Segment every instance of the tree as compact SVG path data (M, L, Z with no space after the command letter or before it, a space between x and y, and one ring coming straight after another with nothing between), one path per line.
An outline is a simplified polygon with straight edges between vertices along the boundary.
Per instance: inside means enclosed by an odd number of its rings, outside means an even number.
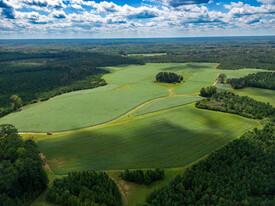
M46 188L48 183L48 179L46 174L42 166L43 162L39 154L39 151L35 143L31 140L23 141L20 135L18 135L17 130L14 126L10 125L0 125L0 193L0 206L11 205L26 205L23 203L29 202L35 198Z
M176 73L168 72L159 72L156 76L156 81L159 82L174 83L179 83L183 80L183 76L175 74Z
M217 88L214 86L209 86L211 87L202 88L200 91L200 96L205 97L210 97L216 93L217 93Z
M23 106L23 102L21 98L20 97L16 95L12 95L10 98L13 102L13 109L14 111L18 109Z
M221 73L221 74L218 75L218 83L225 83L226 75Z

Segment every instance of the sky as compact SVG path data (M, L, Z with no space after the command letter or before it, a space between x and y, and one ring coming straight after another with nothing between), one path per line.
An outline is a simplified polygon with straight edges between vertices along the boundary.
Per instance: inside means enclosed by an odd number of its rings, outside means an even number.
M132 38L187 37L228 36L256 36L275 35L275 0L113 0L111 1L69 0L0 0L0 39L46 39L85 38Z

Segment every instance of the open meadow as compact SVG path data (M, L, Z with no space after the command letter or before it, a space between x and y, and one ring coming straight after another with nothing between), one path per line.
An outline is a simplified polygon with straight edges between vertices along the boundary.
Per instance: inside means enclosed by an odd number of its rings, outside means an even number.
M97 125L114 120L143 104L148 104L164 98L174 97L156 104L162 104L160 109L172 107L185 104L188 100L184 98L174 98L178 95L196 95L202 87L213 85L218 73L224 73L230 77L240 77L255 72L260 71L255 69L231 70L215 70L216 64L210 63L164 63L160 64L152 63L144 65L138 65L107 67L105 69L111 72L102 77L108 82L108 85L94 89L85 90L73 92L57 96L47 101L30 105L22 108L22 110L8 115L0 119L0 124L7 123L15 125L18 130L22 132L53 132L73 130ZM168 88L165 84L155 84L155 75L161 71L170 71L184 76L184 83L176 85L172 88Z
M260 126L259 121L245 118L237 115L199 109L195 108L194 102L203 98L197 95L202 87L213 85L219 73L224 73L230 78L236 78L260 71L255 69L231 70L220 70L216 69L217 64L203 63L165 63L159 64L152 63L144 65L129 65L103 68L111 72L103 76L108 85L97 88L67 93L53 98L47 101L27 106L20 111L6 116L0 119L0 123L12 123L22 132L38 132L20 134L26 139L31 138L37 142L40 150L45 156L49 169L50 178L59 177L73 171L93 170L100 171L106 171L117 184L122 193L124 205L135 205L143 203L149 193L165 185L177 175L182 173L185 168L226 144L250 129ZM126 182L118 177L119 172L124 169L144 169L158 167L165 168L166 176L164 180L156 182L148 186ZM269 101L274 104L272 90L248 89L234 90L241 95L247 95L262 101ZM184 76L184 82L176 84L155 83L155 75L161 71L174 72ZM33 204L33 206L40 205L51 206L45 200L45 192ZM219 90L231 90L230 86L226 84L216 84ZM53 132L52 136L44 135L48 131Z

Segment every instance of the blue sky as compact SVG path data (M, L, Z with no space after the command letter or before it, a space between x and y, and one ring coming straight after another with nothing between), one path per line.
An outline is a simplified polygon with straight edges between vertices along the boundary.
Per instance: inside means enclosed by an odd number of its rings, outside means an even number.
M159 37L191 37L214 36L248 36L275 35L275 0L126 0L101 1L79 0L0 0L0 39L15 38L105 38L136 38Z

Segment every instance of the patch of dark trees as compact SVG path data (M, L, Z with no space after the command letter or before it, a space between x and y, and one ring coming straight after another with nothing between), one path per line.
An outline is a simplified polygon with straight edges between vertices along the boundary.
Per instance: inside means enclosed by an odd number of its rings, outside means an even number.
M236 78L228 79L227 82L229 84L235 89L239 89L247 87L253 87L257 88L270 89L275 90L275 72L257 72L259 73L251 74L241 78Z
M210 97L215 94L217 93L217 88L214 86L209 86L211 87L202 88L200 91L200 96L205 97Z
M167 55L159 56L136 56L135 59L146 62L157 63L163 63L172 62L176 63L191 62L199 62L220 63L218 69L234 69L251 68L275 70L275 36L271 37L251 37L201 38L192 38L146 39L133 39L79 40L38 40L34 41L30 40L18 40L0 41L0 62L11 61L21 59L59 58L67 56L66 52L71 51L75 51L79 53L89 51L106 54L111 56L116 55L118 59L121 54L136 54L167 53ZM56 52L57 50L62 52Z
M131 182L135 182L135 183L148 185L155 181L164 179L165 175L164 169L157 168L153 170L146 170L145 172L142 170L133 170L131 171L127 169L123 172L122 171L118 176L124 180Z
M275 205L274 197L275 193L274 187L275 183L274 174L275 156L275 146L274 137L275 127L274 123L268 123L262 130L254 129L254 131L248 132L222 148L212 153L206 158L185 171L183 175L179 175L165 187L155 191L148 196L146 205L159 206L164 206L171 205L175 206L194 205Z
M44 56L48 57L52 55L53 59L44 59L33 62L14 62L2 63L0 66L0 117L18 109L17 107L14 107L14 102L11 98L12 94L18 96L21 100L22 105L25 105L39 101L45 101L54 96L69 92L80 90L93 88L106 85L105 79L100 78L109 71L99 68L99 67L122 64L139 63L139 61L129 58L124 58L118 55L114 56L95 53L70 51L65 52L63 51L59 52L57 51ZM7 59L28 58L29 58L33 55L35 58L36 54L31 54L28 55L22 51L23 52L8 52L8 55L4 55L0 58L7 56ZM42 54L38 53L38 57L40 58Z
M0 125L0 206L14 206L29 205L31 201L38 197L46 188L48 183L48 179L46 174L43 168L44 163L39 154L38 148L35 142L31 140L22 141L22 137L18 135L17 129L11 125Z
M262 119L266 117L274 118L275 110L269 103L260 102L246 96L240 96L230 92L220 92L222 93L217 93L213 95L209 98L198 101L197 101L195 106L198 108L224 112L229 113L237 114L246 117L256 119Z
M59 178L55 179L51 188L47 191L46 196L46 200L53 203L66 206L71 205L99 205L118 206L122 206L122 197L120 192L117 186L113 180L104 172L86 171L81 172L75 172L69 173L67 177Z
M176 73L170 72L159 72L156 76L156 81L158 82L173 83L179 83L183 80L183 76L175 74Z

